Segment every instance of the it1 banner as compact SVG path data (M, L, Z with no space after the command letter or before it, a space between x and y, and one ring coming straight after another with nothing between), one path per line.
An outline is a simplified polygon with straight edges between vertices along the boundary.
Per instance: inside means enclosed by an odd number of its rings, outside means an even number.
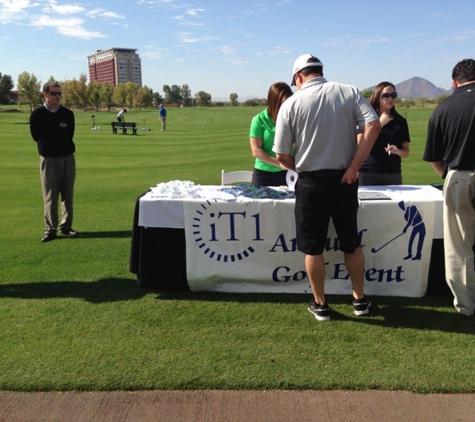
M188 285L192 291L306 293L311 292L304 262L304 255L296 249L294 210L294 200L276 201L272 200L238 201L191 200L184 203L184 212ZM365 290L367 294L414 297L422 297L426 292L434 223L435 206L433 201L412 201L375 201L361 202L358 215L359 234L365 257ZM328 294L349 294L352 289L344 259L333 225L330 223L324 254L326 268L325 289Z

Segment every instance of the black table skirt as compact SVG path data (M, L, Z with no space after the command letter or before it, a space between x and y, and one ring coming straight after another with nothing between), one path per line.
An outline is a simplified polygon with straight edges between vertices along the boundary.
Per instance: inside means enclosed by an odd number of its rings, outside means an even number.
M150 289L184 291L189 290L187 282L186 271L186 245L184 229L160 228L146 228L138 226L139 210L141 195L136 201L132 233L131 250L129 266L129 271L137 275L137 281L138 285Z

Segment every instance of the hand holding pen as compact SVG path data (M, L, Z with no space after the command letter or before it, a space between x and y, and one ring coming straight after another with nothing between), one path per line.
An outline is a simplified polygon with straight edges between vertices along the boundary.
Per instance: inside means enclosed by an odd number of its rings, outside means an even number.
M388 155L390 156L392 154L397 154L398 150L399 151L397 147L394 145L390 145L392 144L388 143L386 148L385 149Z

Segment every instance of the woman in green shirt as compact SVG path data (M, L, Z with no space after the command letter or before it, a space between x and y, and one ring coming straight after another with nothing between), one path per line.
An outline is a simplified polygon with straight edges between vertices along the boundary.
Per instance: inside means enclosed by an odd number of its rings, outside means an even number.
M278 82L271 85L268 92L267 103L267 108L254 117L251 122L250 131L250 143L252 154L255 158L255 161L252 178L252 185L257 186L281 186L286 185L286 169L276 160L275 155L272 149L274 143L275 127L275 123L278 112L282 103L293 94L289 85L283 82Z

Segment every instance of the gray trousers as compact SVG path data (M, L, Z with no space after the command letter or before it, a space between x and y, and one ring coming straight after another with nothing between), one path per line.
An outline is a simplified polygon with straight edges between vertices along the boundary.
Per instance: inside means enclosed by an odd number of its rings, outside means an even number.
M444 230L445 275L447 283L454 296L454 308L463 315L472 316L475 311L475 275L473 246L475 239L475 172L467 171L449 170L443 187L444 197L443 214Z
M56 233L57 229L63 230L67 230L72 227L73 213L73 195L76 172L75 155L71 155L58 157L46 157L40 156L40 176L44 205L45 233ZM61 222L59 222L58 209L58 200L61 195Z

